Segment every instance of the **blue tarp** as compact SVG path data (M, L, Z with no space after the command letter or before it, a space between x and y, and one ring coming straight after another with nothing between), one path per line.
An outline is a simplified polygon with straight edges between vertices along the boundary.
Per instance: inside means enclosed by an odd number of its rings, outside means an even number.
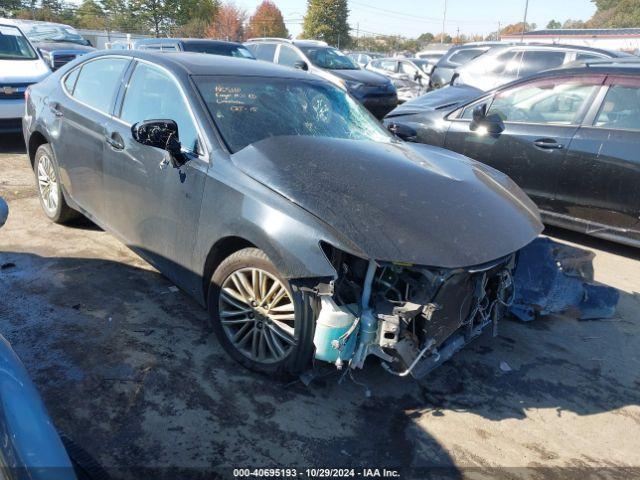
M593 268L592 264L593 254L584 250L555 242L545 237L540 237L519 252L518 263L514 274L515 294L513 303L510 308L510 313L524 321L530 321L537 317L552 314L567 313L581 319L609 318L615 315L615 311L619 298L618 290L608 286L596 284L592 280Z

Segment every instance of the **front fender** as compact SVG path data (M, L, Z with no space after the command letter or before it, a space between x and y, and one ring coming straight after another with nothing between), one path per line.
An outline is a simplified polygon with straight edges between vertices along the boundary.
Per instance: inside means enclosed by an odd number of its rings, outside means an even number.
M251 243L265 252L284 278L290 279L305 278L336 277L336 272L320 246L321 240L356 256L364 256L363 252L339 235L323 222L287 199L238 171L231 164L219 165L215 166L218 174L208 176L203 196L198 235L194 252L194 268L203 276L208 255L220 240L230 237L238 237ZM219 174L224 176L226 180L221 181Z

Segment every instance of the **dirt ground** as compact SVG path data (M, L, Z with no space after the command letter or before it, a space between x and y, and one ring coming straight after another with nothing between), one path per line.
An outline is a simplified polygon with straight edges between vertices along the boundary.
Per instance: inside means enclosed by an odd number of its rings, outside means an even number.
M497 339L487 333L422 382L388 376L374 361L355 377L359 385L347 379L341 385L333 371L311 385L278 383L247 372L227 357L207 327L207 313L183 293L172 291L170 282L111 236L89 223L66 228L48 222L40 210L21 140L2 137L0 141L0 195L9 200L10 218L0 236L0 332L11 342L39 389L57 428L80 444L116 478L151 478L230 477L234 467L342 467L403 468L403 478L424 478L431 474L475 478L509 477L602 478L640 476L640 251L560 230L551 231L552 238L595 253L595 280L619 288L621 295L617 318L600 321L578 321L560 316L527 323L504 321ZM504 372L499 363L506 362L512 370Z

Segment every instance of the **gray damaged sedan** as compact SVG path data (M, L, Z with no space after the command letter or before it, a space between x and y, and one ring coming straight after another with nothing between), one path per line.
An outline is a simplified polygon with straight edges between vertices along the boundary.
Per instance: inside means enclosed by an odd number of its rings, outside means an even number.
M433 147L404 143L388 133L371 115L344 91L308 73L261 62L186 53L102 52L80 58L29 89L23 128L44 214L62 224L82 214L115 235L209 309L212 328L228 353L247 368L274 375L303 371L316 359L336 364L340 368L362 368L367 357L378 356L391 374L421 377L501 318L514 290L512 275L518 252L543 230L535 205L508 177L468 158Z

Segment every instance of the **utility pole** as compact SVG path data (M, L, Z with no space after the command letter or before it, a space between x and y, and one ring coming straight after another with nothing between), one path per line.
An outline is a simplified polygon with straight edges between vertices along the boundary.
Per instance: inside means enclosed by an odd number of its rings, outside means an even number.
M461 43L460 40L460 29L461 28L457 27L456 34L456 42L454 42L458 44Z
M356 50L360 49L359 48L359 23L358 21L356 32L357 32L356 37Z
M529 0L524 0L526 1L525 6L524 19L522 31L521 36L521 43L524 43L524 35L526 30L527 22L528 8Z
M501 23L502 22L498 21L498 27L496 39L498 41L500 41L501 35Z
M447 0L444 0L444 4L443 21L442 25L441 42L439 43L443 44L444 43L445 31L446 18L447 8Z

